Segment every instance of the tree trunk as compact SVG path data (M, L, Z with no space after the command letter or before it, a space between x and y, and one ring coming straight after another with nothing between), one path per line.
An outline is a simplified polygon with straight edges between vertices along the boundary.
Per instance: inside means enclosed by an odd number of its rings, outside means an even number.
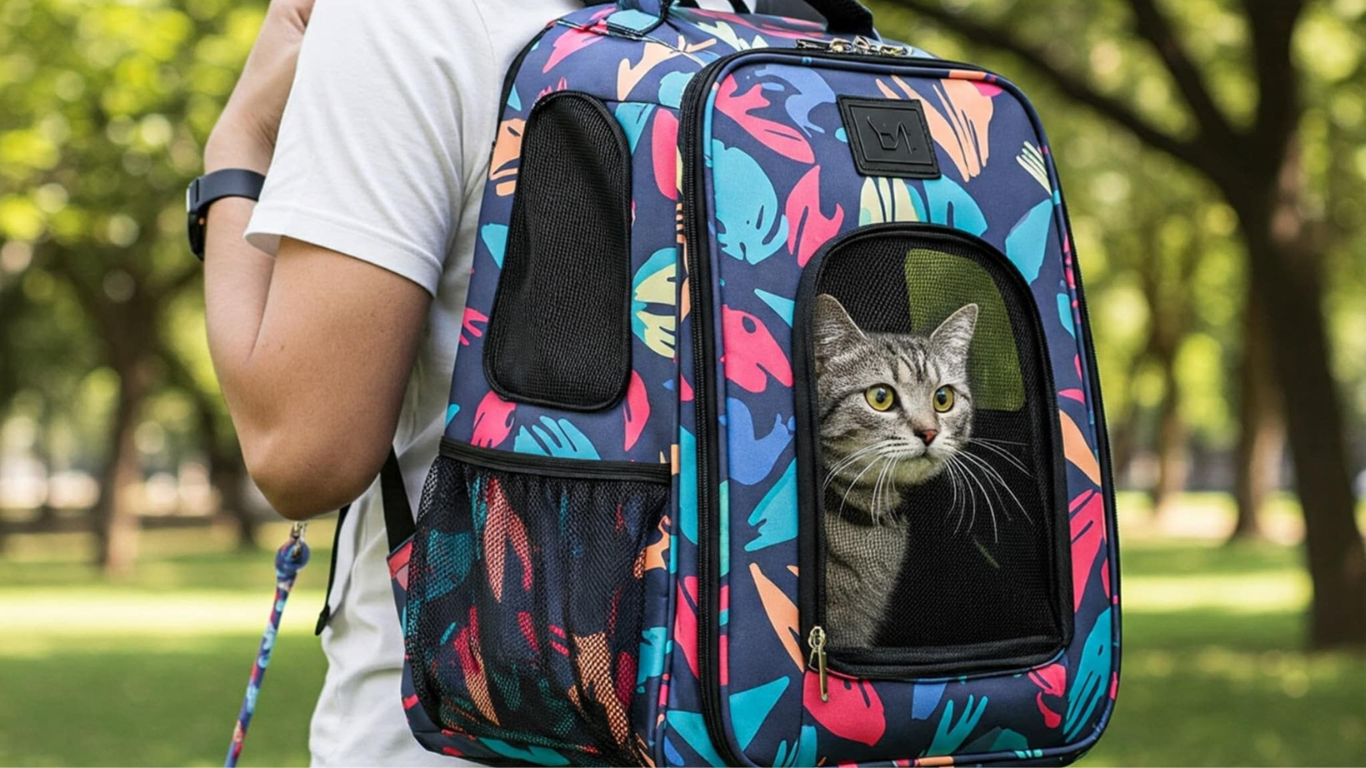
M1250 298L1244 313L1244 342L1239 368L1239 417L1240 429L1236 452L1236 473L1234 493L1236 505L1236 519L1229 542L1263 537L1259 514L1268 496L1280 485L1281 465L1285 444L1285 428L1280 398L1272 378L1269 344L1265 321L1254 300Z
M215 447L210 459L211 465L210 475L212 486L219 491L222 511L230 515L233 519L237 534L237 547L243 550L255 550L258 545L257 530L259 525L251 512L243 487L246 477L245 467L239 453L230 456L227 451L221 451Z
M96 560L108 576L119 577L131 572L137 556L139 526L134 496L141 478L141 465L134 439L141 405L148 392L150 379L147 361L139 359L117 367L120 380L119 395L114 419L110 433L110 454L101 479L101 490L94 521L97 545Z
M1164 396L1159 411L1158 432L1156 438L1158 474L1152 493L1153 514L1156 519L1169 515L1179 493L1184 489L1188 472L1188 462L1185 427L1180 410L1179 386L1175 372L1175 360L1169 356L1163 356L1159 361L1162 368L1164 387Z
M1366 550L1356 524L1339 393L1329 367L1330 356L1323 312L1322 259L1307 228L1299 188L1300 171L1297 151L1288 151L1276 175L1260 184L1253 178L1225 190L1239 215L1248 249L1252 295L1267 321L1275 383L1283 395L1288 441L1305 524L1305 550L1313 591L1308 642L1312 648L1366 647Z

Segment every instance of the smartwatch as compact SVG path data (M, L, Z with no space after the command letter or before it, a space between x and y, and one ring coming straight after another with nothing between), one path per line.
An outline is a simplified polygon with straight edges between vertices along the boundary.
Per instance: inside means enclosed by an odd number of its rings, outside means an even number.
M190 247L195 256L202 261L204 257L205 233L209 205L225 197L243 197L258 201L265 178L262 174L247 169L222 169L198 177L189 184L186 192L187 228Z

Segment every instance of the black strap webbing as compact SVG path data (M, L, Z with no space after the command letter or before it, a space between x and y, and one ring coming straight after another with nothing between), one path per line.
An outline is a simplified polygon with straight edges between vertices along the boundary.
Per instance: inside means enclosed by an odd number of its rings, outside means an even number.
M321 635L322 631L326 627L331 615L330 604L331 595L336 576L337 554L340 542L342 529L351 505L346 505L339 510L336 525L330 559L328 580L324 598L324 603L315 626L315 635Z
M386 532L389 552L393 552L414 534L415 528L413 513L405 487L401 470L395 453L392 448L380 472L381 500L384 510ZM324 603L315 627L315 635L320 635L330 619L331 613L330 601L336 575L337 557L342 529L350 508L349 504L339 511L334 538L328 581Z
M392 554L415 533L414 512L408 498L401 469L395 453L392 448L380 474L382 504L383 504L388 543L388 552Z

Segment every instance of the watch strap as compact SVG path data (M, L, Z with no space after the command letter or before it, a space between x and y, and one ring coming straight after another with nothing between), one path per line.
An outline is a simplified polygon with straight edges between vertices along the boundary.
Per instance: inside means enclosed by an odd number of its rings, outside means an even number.
M205 235L208 208L214 202L225 197L243 197L258 201L265 179L264 175L247 169L228 168L215 171L201 176L192 181L187 189L186 200L189 239L192 252L202 260L204 255Z

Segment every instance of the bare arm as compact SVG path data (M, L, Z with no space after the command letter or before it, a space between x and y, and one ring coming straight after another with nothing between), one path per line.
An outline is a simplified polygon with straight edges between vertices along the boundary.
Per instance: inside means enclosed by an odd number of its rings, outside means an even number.
M240 198L227 198L212 205L206 237L205 286L209 348L251 475L276 510L290 519L308 518L350 502L372 482L389 450L431 297L418 284L379 267L321 247L286 238L274 258L242 240L254 203ZM264 172L268 166L312 0L275 0L233 95L205 149L206 169L242 167Z

